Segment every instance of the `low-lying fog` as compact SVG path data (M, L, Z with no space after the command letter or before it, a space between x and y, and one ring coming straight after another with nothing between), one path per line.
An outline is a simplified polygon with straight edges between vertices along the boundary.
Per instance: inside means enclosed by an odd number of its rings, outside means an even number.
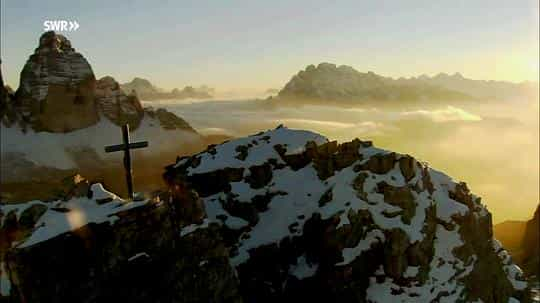
M408 109L387 107L379 108L370 106L349 108L307 105L296 107L279 107L265 105L264 101L243 101L170 102L145 102L145 106L165 107L187 120L195 129L204 134L225 134L233 136L242 136L256 133L283 124L290 128L306 129L318 132L338 141L347 141L357 137L363 140L372 140L376 146L410 154L423 161L429 162L432 167L446 172L455 179L467 182L472 191L481 196L494 215L494 223L509 219L529 219L539 200L539 155L538 100L497 102L479 104L442 105L426 107L418 106Z

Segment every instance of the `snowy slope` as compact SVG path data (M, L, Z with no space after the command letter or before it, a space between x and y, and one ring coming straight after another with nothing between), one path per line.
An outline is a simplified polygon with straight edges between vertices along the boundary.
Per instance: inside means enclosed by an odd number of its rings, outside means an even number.
M355 149L352 156L339 147L333 148L326 138L314 133L281 127L260 134L231 141L189 158L183 158L170 168L169 174L182 176L201 193L208 217L203 225L185 227L181 236L191 235L198 228L204 228L214 221L237 234L230 261L239 272L241 283L254 283L258 279L264 280L256 287L270 287L272 293L288 291L288 282L308 279L319 280L332 279L328 272L348 272L359 266L370 252L378 252L386 257L371 262L380 263L373 272L361 272L369 281L369 286L363 290L369 302L454 302L458 300L489 302L489 295L473 289L474 280L488 258L498 258L500 265L489 269L492 275L503 274L501 285L487 285L486 289L505 289L500 296L510 301L509 294L518 293L526 288L521 272L497 241L491 238L491 216L479 198L468 192L467 186L415 160L409 156L392 153L364 143L350 143ZM307 234L317 217L326 230L319 238L333 238L346 240L328 240L323 250L310 251ZM277 247L282 251L289 249L281 243L292 243L295 260L283 266L278 259L260 259L266 250ZM267 270L265 262L277 262L275 276L284 271L289 274L281 283L252 272ZM302 165L296 165L295 161L310 159ZM337 249L340 255L335 259L331 252ZM324 173L329 167L332 173L328 176ZM265 199L267 205L261 206L259 202ZM340 163L349 159L346 166ZM402 252L394 255L394 250Z
M122 144L122 133L119 127L107 119L101 118L97 124L86 128L66 133L35 132L30 128L25 134L20 128L0 126L2 142L0 149L3 156L8 153L19 153L24 155L26 159L33 162L37 165L66 169L77 167L70 150L75 151L88 147L94 150L102 160L121 159L121 153L104 153L104 147L108 145ZM169 130L162 128L158 120L145 115L139 127L130 133L131 142L142 141L149 141L149 147L137 151L145 155L155 155L163 152L179 150L183 144L200 144L202 138L196 133L180 129Z

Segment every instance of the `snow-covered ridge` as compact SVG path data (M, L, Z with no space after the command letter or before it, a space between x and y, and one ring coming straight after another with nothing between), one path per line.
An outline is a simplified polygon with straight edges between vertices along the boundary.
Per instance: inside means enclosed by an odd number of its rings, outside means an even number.
M371 273L372 277L366 291L369 302L417 302L469 300L474 297L481 301L481 296L471 292L468 284L484 254L493 254L492 245L472 244L467 229L477 228L483 242L495 241L488 236L492 218L478 197L468 191L467 186L409 156L382 150L360 141L338 145L315 133L279 127L277 129L218 145L190 158L182 158L170 169L198 188L203 189L202 196L207 214L203 228L213 221L239 233L230 261L239 271L254 266L256 252L281 243L287 238L289 242L304 237L315 219L331 223L332 235L348 238L347 244L340 245L341 257L327 264L325 259L306 259L303 254L310 251L300 251L295 264L290 265L289 274L300 280L325 274L319 269L333 266L340 270L363 260L362 256L372 250L400 245L401 252L382 264L381 271ZM516 291L524 290L525 283L518 267L510 260L503 260L506 277ZM181 236L190 235L198 226L189 225ZM420 261L413 258L414 254L423 256ZM425 253L420 247L431 247ZM357 223L364 218L368 223Z
M274 147L279 144L286 148L288 154L296 154L305 151L305 142L313 141L319 144L325 143L329 140L318 134L308 131L298 131L292 132L285 127L280 127L272 131L263 132L253 136L238 139L215 146L215 151L202 153L199 155L201 164L193 168L188 168L189 174L199 174L225 168L235 168L248 167L254 165L260 165L270 158L278 158L278 154ZM177 167L188 160L186 158L175 165ZM242 158L245 153L246 159Z
M30 235L20 243L12 243L15 248L25 248L50 239L70 231L75 230L90 223L101 223L108 222L112 224L119 218L114 214L144 205L148 202L148 200L138 201L125 201L114 194L106 190L99 182L90 186L91 197L75 197L67 201L57 201L50 203L46 203L39 201L31 201L26 203L14 204L0 205L0 213L4 214L4 220L12 211L18 220L23 212L33 206L40 205L44 207L43 213L35 224L33 229ZM0 226L5 225L2 220Z

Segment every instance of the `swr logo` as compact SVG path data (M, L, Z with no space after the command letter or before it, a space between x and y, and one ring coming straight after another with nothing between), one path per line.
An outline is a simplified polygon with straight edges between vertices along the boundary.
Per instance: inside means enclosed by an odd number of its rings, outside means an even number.
M75 31L79 28L79 24L75 21L63 20L47 20L43 22L44 30L45 31Z

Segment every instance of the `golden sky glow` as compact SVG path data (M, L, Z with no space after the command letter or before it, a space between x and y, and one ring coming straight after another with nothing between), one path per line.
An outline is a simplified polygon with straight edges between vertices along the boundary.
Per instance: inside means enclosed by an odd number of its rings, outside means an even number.
M43 30L43 21L60 16L77 20L80 25L79 30L67 34L76 49L88 58L97 77L110 75L123 83L137 76L147 78L164 88L206 84L222 91L235 90L247 92L281 87L297 72L308 65L323 62L349 65L360 71L373 71L382 75L394 77L408 77L423 74L434 75L441 72L452 74L458 72L469 78L516 81L538 80L538 0L509 1L505 0L447 1L360 1L356 0L326 1L321 0L277 1L163 1L158 4L150 1L110 1L100 0L77 3L66 0L53 0L28 4L23 1L1 1L2 42L1 46L4 76L10 85L17 86L20 70L36 46L38 38Z

